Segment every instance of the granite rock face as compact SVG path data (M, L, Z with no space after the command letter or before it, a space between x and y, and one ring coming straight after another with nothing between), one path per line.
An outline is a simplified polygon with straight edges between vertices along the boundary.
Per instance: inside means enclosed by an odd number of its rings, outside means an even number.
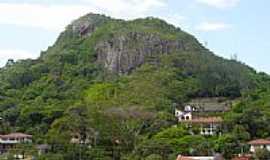
M178 40L167 40L161 39L158 35L154 34L134 32L127 33L129 34L115 36L111 39L104 41L98 43L95 48L96 53L98 58L98 62L102 64L105 68L112 72L118 73L120 74L129 72L146 62L156 63L158 56L163 55L169 54L175 51L185 50L185 45L182 41Z
M147 62L157 64L159 55L165 55L176 52L188 50L195 47L188 44L191 40L164 38L160 34L156 33L140 31L126 31L125 29L124 34L121 30L116 32L112 31L108 37L104 39L99 39L94 46L94 51L97 58L97 62L103 66L104 68L113 73L122 74L128 73L134 69ZM93 14L89 14L76 20L69 26L69 30L74 34L84 38L91 38L91 37L99 27L101 27L107 22L118 21L116 20L105 16ZM123 21L119 21L116 23L128 23ZM148 28L154 27L151 24ZM148 19L151 21L154 19Z
M110 18L105 16L96 14L90 13L72 22L73 23L69 26L73 33L76 34L80 34L82 36L91 36L92 33L100 26L109 20Z

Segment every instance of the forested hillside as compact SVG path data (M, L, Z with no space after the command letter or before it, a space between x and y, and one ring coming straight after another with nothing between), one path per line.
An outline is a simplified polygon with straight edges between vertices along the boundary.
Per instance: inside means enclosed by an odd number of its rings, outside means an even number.
M153 18L139 19L128 21L114 19L101 15L89 14L68 25L65 31L61 33L55 44L42 52L40 57L35 60L21 60L17 62L9 61L6 66L0 69L0 114L3 119L1 133L5 133L19 131L33 134L36 144L47 143L55 147L42 159L72 159L74 155L96 159L110 159L110 151L113 147L127 159L159 159L166 157L166 159L175 159L177 153L187 154L191 152L196 155L206 155L216 152L222 153L228 157L240 150L241 143L254 138L270 136L270 129L268 123L270 119L270 103L269 93L270 77L263 73L258 73L250 67L240 62L219 57L203 46L191 35L159 19ZM226 122L228 126L223 136L211 137L205 137L197 135L191 135L183 126L173 127L176 123L172 108L173 104L180 105L194 98L199 97L224 97L231 100L237 99L232 110L224 115ZM87 146L70 145L70 140L74 137L78 137L82 140L87 142Z

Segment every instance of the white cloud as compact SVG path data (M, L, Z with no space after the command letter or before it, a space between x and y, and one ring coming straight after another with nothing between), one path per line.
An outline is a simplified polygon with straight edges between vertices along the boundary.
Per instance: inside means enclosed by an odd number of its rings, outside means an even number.
M143 16L151 11L152 11L158 8L166 6L166 1L168 0L108 0L82 0L87 4L96 8L100 10L113 16L124 18L133 18L141 16Z
M34 27L42 28L44 29L56 31L60 31L75 18L76 18L90 11L95 11L95 9L93 8L82 6L70 6L68 5L64 6L60 5L56 6L50 6L35 4L18 4L0 3L0 15L4 15L0 17L0 24L9 24L21 26Z
M22 26L32 27L36 27L59 32L63 30L65 26L69 24L73 20L85 14L90 12L107 14L114 17L119 18L129 19L146 16L152 11L158 8L166 6L165 0L128 0L130 1L124 0L82 0L85 4L79 3L76 5L45 5L28 3L0 3L0 15L4 16L0 16L0 24L8 24Z
M221 9L232 8L237 6L240 1L241 0L197 0L197 2L205 4L209 6Z
M204 22L200 24L196 27L196 30L208 32L206 31L221 31L230 29L233 27L229 24L227 24L223 22Z
M0 67L4 66L8 59L12 59L17 60L31 58L37 58L37 54L34 54L28 51L17 49L0 49Z

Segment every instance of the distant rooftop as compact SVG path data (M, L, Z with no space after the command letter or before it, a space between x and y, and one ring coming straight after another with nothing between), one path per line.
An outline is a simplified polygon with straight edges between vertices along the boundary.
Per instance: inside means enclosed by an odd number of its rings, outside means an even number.
M253 145L270 145L270 140L264 139L256 139L258 140L253 140L249 142L248 143L248 144Z
M252 156L253 155L240 155L240 156L232 158L232 160L251 160Z
M198 117L200 118L196 118L189 120L184 121L182 122L191 123L222 123L223 121L224 120L220 117Z
M179 155L177 158L177 160L195 160L189 157Z
M5 135L0 135L0 138L32 138L32 135L30 135L22 133L13 133Z
M176 160L214 160L214 157L210 156L185 156L179 155Z
M232 101L226 99L226 98L215 97L213 98L199 98L193 99L189 102L185 104L187 105L191 105L191 106L196 108L198 111L207 112L225 112L230 110L232 105Z

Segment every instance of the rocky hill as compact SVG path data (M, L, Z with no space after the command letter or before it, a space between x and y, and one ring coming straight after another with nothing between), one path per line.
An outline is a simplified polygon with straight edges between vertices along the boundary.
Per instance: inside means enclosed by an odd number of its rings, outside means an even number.
M203 46L191 35L176 27L156 18L149 18L126 21L95 14L88 14L74 21L62 32L54 45L43 51L37 60L22 60L15 63L8 63L5 67L0 69L0 113L5 121L0 131L4 133L10 131L23 131L34 135L38 143L54 143L67 144L72 137L76 136L84 139L91 139L91 145L103 146L107 145L112 146L116 139L121 141L121 146L126 149L125 154L138 153L135 149L141 145L153 147L147 139L151 138L157 134L166 134L161 132L175 123L171 108L173 103L183 104L191 99L201 97L224 97L230 99L250 98L250 93L260 91L265 94L269 79L268 75L257 72L248 66L235 60L230 60L219 57ZM136 142L141 138L145 140L141 144ZM180 129L179 134L185 133ZM238 119L229 118L233 121Z

